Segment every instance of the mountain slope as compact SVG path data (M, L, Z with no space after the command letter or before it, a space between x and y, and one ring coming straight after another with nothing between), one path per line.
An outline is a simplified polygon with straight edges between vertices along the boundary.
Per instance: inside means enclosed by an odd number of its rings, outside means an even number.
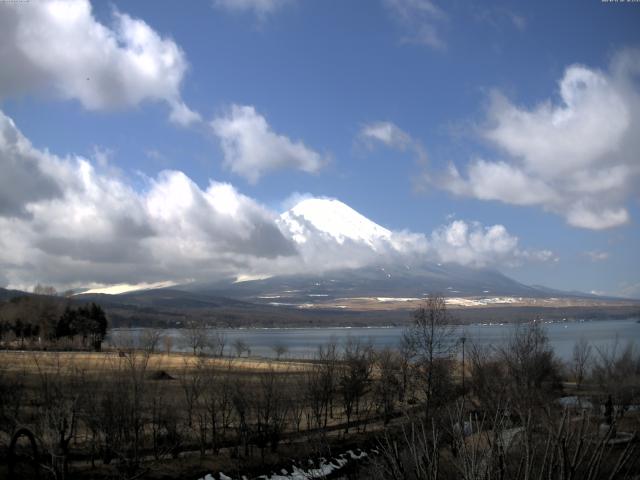
M18 290L14 290L2 288L0 288L0 301L8 300L15 297L28 296L33 295L30 293Z
M203 293L208 291L234 298L241 298L254 302L279 303L305 303L338 298L371 297L410 297L421 298L429 294L440 294L452 297L509 295L527 297L544 297L548 294L537 288L524 285L496 271L485 269L475 269L454 265L386 265L333 271L315 274L286 275L225 285L221 284L200 285L196 284L187 287Z

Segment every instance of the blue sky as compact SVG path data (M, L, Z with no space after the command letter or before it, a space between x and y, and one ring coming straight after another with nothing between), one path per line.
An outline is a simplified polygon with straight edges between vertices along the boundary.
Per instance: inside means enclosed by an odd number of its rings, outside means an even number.
M565 289L640 296L638 149L640 74L640 4L590 1L561 2L488 2L409 0L354 1L264 0L221 0L185 2L141 1L78 3L85 11L76 24L49 25L48 3L1 5L0 17L19 26L1 39L14 47L0 54L5 74L0 74L0 109L32 147L31 156L54 155L56 167L37 165L58 183L66 200L87 198L69 195L66 182L80 156L93 165L96 183L131 189L132 202L149 206L147 194L162 183L162 171L182 172L204 193L212 181L230 184L252 212L244 218L265 220L282 212L292 194L335 197L387 229L425 234L426 248L441 259L457 261L439 252L434 232L446 232L457 221L485 235L493 225L503 225L509 246L502 249L484 246L481 253L465 236L465 248L473 249L473 264L494 267L523 282ZM16 232L4 247L4 284L23 287L40 280L61 285L147 282L122 266L105 275L99 259L69 251L100 243L82 228L63 233L44 221L43 199L26 198L22 214L7 214L1 228ZM271 268L252 252L224 252L225 241L215 237L209 246L220 254L205 260L214 263L238 254L231 263L254 272ZM124 59L129 52L142 52L156 62L169 54L177 62L151 74L132 72ZM116 199L95 206L92 216L105 223L105 238L123 244L106 208L128 210ZM172 256L194 238L185 226L181 247L143 235L161 254ZM57 276L53 268L40 268L33 257L50 259L53 254L70 275ZM142 24L157 37L134 42L125 34ZM35 21L50 37L32 40L24 32ZM148 281L170 280L167 270L148 269ZM142 212L136 222L157 232L161 227ZM187 278L195 257L180 260L181 278ZM189 111L180 121L169 118L178 103ZM89 34L103 30L111 33L116 44ZM9 245L9 241L30 245L28 250ZM45 216L65 211L62 203ZM197 249L207 244L199 231Z

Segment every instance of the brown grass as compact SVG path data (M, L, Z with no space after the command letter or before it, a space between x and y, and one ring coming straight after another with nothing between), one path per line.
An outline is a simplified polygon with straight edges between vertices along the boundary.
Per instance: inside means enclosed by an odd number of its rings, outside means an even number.
M70 368L77 368L88 373L98 373L116 368L123 359L118 352L55 352L33 351L0 351L0 370L11 372L35 373L40 369L54 368L60 365ZM242 373L255 373L271 370L282 372L302 372L309 368L310 363L283 360L279 361L265 359L243 358L207 358L203 360L212 365L218 365L222 368L226 368L231 365L232 370ZM202 360L195 356L187 354L173 354L155 353L150 355L147 371L163 370L169 373L181 371L194 367L198 361Z

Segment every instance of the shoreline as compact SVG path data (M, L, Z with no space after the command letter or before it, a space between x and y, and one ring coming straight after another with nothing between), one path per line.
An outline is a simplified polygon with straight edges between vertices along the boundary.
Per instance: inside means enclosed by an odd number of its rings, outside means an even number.
M205 328L213 330L234 331L277 331L315 330L319 331L328 329L339 330L366 329L392 329L407 328L411 326L412 322L407 320L406 325L329 325L315 326L272 326L268 327L262 326L244 326L234 327L226 326L222 327L207 325ZM578 323L604 322L617 321L635 321L640 324L640 316L631 316L626 318L584 318L576 319L570 318L555 320L536 319L527 321L517 322L493 322L451 323L450 325L456 327L484 327L518 325L523 325L539 321L543 324ZM160 327L132 326L134 327L116 327L111 329L110 332L126 331L147 330L154 329L163 331L168 330L181 330L185 327L164 326Z

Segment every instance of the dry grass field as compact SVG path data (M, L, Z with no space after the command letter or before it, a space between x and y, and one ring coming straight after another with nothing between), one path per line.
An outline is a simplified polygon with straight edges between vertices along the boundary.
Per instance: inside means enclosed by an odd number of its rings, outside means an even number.
M76 368L87 373L98 373L118 368L122 362L126 360L126 354L121 354L116 351L94 352L60 352L38 351L0 351L0 370L7 372L20 372L32 374L60 367L69 368ZM195 367L198 362L205 361L209 365L245 373L257 373L266 371L287 372L302 372L309 368L309 363L295 361L252 358L204 358L186 354L178 353L174 354L154 353L149 355L147 370L151 372L156 371L164 371L171 375Z

